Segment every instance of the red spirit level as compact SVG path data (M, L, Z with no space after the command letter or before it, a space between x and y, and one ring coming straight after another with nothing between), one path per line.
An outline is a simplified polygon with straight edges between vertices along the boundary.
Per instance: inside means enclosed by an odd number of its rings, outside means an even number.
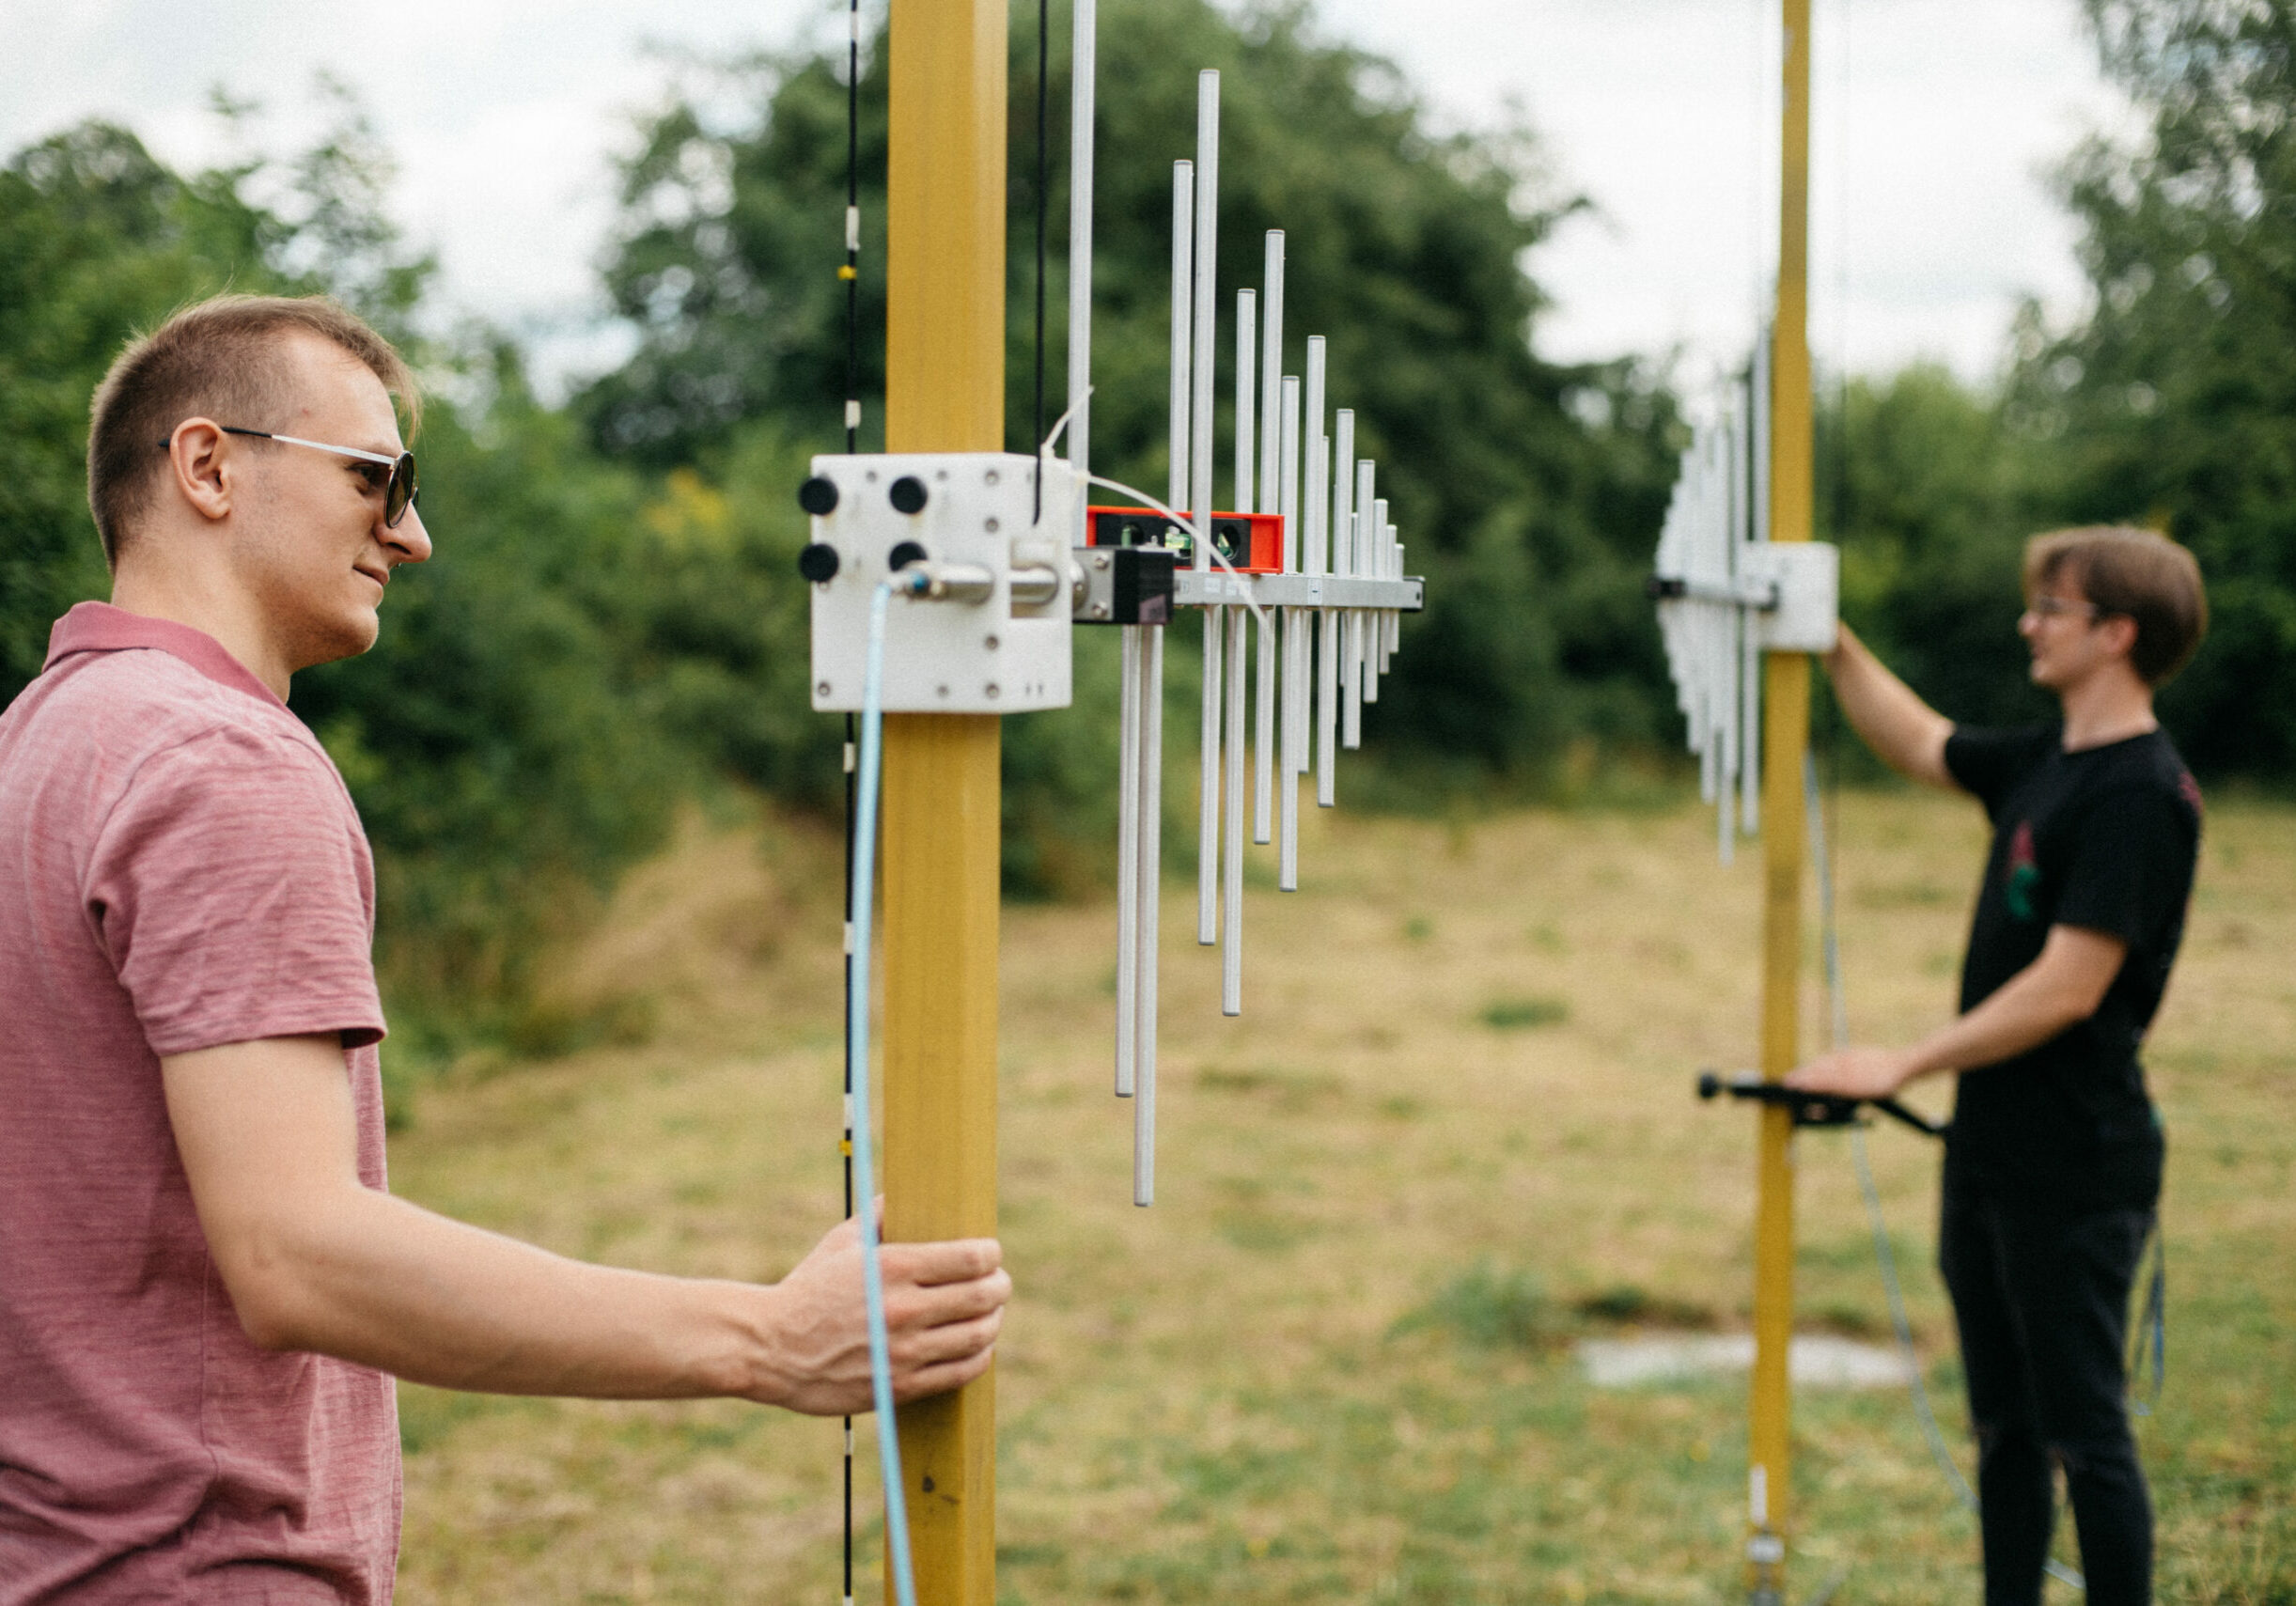
M1212 540L1220 555L1239 573L1274 573L1283 571L1283 518L1278 514L1214 512L1211 517ZM1163 515L1147 508L1094 506L1087 508L1087 543L1093 546L1161 546L1177 553L1182 564L1193 561L1193 536L1190 530L1176 527Z

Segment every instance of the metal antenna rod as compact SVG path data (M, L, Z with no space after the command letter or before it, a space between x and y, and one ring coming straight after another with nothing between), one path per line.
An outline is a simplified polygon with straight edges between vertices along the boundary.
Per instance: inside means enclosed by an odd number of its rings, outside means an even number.
M1380 701L1380 654L1387 650L1387 616L1364 607L1364 703ZM1387 498L1380 494L1370 502L1370 515L1364 522L1364 572L1381 582L1387 578Z
M1161 812L1164 628L1148 626L1141 631L1140 748L1138 770L1140 833L1134 900L1137 919L1134 1046L1134 1204L1145 1207L1153 1203L1154 1184ZM1177 509L1187 487L1193 388L1192 314L1195 190L1193 163L1183 160L1174 164L1170 420L1167 502Z
M1256 429L1255 413L1257 398L1256 373L1257 291L1245 287L1237 291L1234 496L1234 510L1244 513L1257 512L1257 472L1255 461Z
M1183 158L1173 164L1173 251L1172 255L1169 427L1167 501L1176 510L1184 505L1188 489L1192 384L1192 300L1194 206L1194 164Z
M1273 228L1264 235L1263 351L1261 364L1260 481L1257 510L1285 517L1286 548L1291 540L1290 519L1282 507L1282 476L1285 470L1281 408L1285 234ZM1276 757L1279 629L1287 642L1293 621L1288 609L1279 627L1273 628L1275 616L1262 625L1259 642L1254 735L1254 842L1265 844L1272 838L1273 772Z
M1226 659L1228 678L1226 686L1223 873L1221 945L1223 1013L1233 1016L1242 1013L1242 891L1245 806L1247 632L1251 620L1248 607L1226 608ZM1236 456L1235 491L1239 512L1257 512L1253 461L1254 438L1256 291L1242 288L1237 297ZM1264 622L1260 632L1263 653L1268 639ZM1235 554L1240 561L1249 561L1248 550Z
M1748 386L1751 418L1750 520L1747 538L1750 542L1770 540L1769 491L1771 436L1771 358L1768 320L1757 320L1757 334ZM1747 653L1747 682L1743 691L1743 727L1750 733L1745 764L1742 814L1743 829L1749 835L1760 830L1763 761L1759 733L1765 678L1757 647Z
M1281 686L1279 890L1298 890L1299 775L1304 769L1306 751L1305 705L1299 692L1305 680L1302 609L1286 608L1282 615L1284 667ZM1285 571L1299 571L1301 485L1301 382L1297 375L1281 377L1279 450L1282 466L1277 507L1285 522Z
M1233 1017L1242 1014L1242 938L1244 830L1246 678L1244 672L1249 609L1238 606L1226 608L1227 656L1233 667L1226 686L1224 877L1221 943L1223 1014Z
M1383 562L1382 576L1389 579L1401 579L1403 574L1403 551L1398 527L1391 522L1384 526L1382 541ZM1380 671L1383 676L1391 667L1392 657L1399 648L1400 609L1383 610Z
M1264 238L1260 381L1262 397L1260 430L1261 471L1257 510L1267 512L1279 509L1281 472L1280 399L1285 290L1285 231L1270 228Z
M1365 609L1351 608L1346 611L1345 638L1340 667L1344 679L1343 747L1351 751L1360 748L1366 651ZM1365 574L1368 542L1367 532L1373 515L1375 467L1370 459L1357 460L1355 493L1350 526L1349 574Z
M1224 823L1221 943L1223 1013L1241 1014L1242 958L1242 880L1244 839L1247 644L1251 610L1238 605L1225 610L1226 627L1224 748ZM1236 339L1235 495L1238 512L1257 511L1254 454L1256 292L1249 288L1238 290ZM1238 561L1249 561L1248 550L1234 554ZM1261 631L1263 653L1267 639L1264 623Z
M1318 803L1323 807L1335 806L1340 664L1340 610L1325 609L1320 619L1318 708ZM1340 408L1335 414L1335 437L1331 461L1330 522L1322 544L1326 548L1327 572L1345 575L1348 534L1352 524L1351 485L1351 478L1354 440L1354 412Z
M1304 382L1304 476L1301 498L1302 526L1298 555L1301 572L1322 576L1328 569L1325 554L1327 522L1330 509L1330 443L1325 433L1327 344L1323 335L1310 335L1305 342L1305 371ZM1311 767L1315 724L1314 689L1320 682L1318 639L1324 634L1325 610L1317 610L1300 632L1296 700L1300 742L1293 756L1294 773L1304 776Z
M1070 232L1068 257L1069 331L1067 359L1068 457L1080 489L1088 483L1090 429L1091 309L1094 267L1095 101L1097 31L1097 0L1072 0ZM1076 547L1086 545L1089 495L1078 493L1070 544Z
M1215 606L1203 609L1199 803L1197 943L1209 946L1218 940L1220 764L1220 726L1222 709L1222 648L1226 608Z
M1164 629L1151 626L1144 631L1143 749L1141 758L1141 809L1143 818L1138 899L1140 917L1139 951L1141 967L1136 1001L1138 1039L1134 1053L1136 1082L1134 1157L1134 1203L1145 1208L1153 1203L1158 1033L1158 947L1160 928L1161 840L1164 702L1162 694Z
M1214 342L1216 311L1214 297L1217 252L1217 162L1220 79L1216 70L1204 70L1198 79L1196 181L1194 243L1193 341L1188 502L1175 506L1189 511L1194 526L1194 568L1200 572L1210 572L1212 528ZM1205 610L1200 766L1198 943L1210 946L1218 941L1220 761L1222 646L1226 609L1215 607Z
M1118 852L1118 912L1116 1019L1115 1095L1120 1099L1133 1096L1136 1084L1135 1050L1138 1035L1140 949L1140 865L1142 855L1142 633L1145 626L1121 626Z
M1253 842L1265 845L1272 840L1277 680L1276 666L1280 625L1278 613L1271 611L1262 622L1258 634L1253 717Z
M1715 612L1717 672L1712 682L1714 697L1713 716L1721 755L1718 770L1718 824L1727 837L1735 837L1736 802L1742 755L1738 745L1738 678L1743 621L1741 610L1731 608ZM1710 522L1708 534L1712 569L1726 588L1734 579L1727 517L1729 440L1726 418L1716 425L1709 444Z
M1071 0L1070 184L1068 253L1067 457L1080 487L1088 484L1091 410L1090 377L1097 53L1097 0ZM1138 1033L1140 786L1142 626L1120 627L1120 708L1117 879L1118 912L1116 1026L1115 1091L1119 1098L1132 1095L1135 1078L1134 1054ZM1073 548L1088 544L1088 495L1078 494L1069 543Z

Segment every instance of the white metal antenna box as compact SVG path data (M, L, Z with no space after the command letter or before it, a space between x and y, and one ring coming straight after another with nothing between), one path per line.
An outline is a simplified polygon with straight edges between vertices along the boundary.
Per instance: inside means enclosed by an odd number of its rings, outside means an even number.
M1742 569L1749 579L1775 586L1775 606L1757 615L1759 644L1769 651L1830 652L1837 642L1839 549L1831 543L1812 541L1779 543L1764 541L1747 544L1741 553Z
M919 454L816 456L799 500L812 517L812 541L800 565L811 584L811 690L816 711L854 711L862 708L870 603L877 585L892 578L909 582L889 602L881 705L886 712L1006 713L1067 707L1071 699L1071 566L1068 538L1076 522L1077 478L1064 461L1045 459L1042 502L1038 499L1039 459L1006 453Z

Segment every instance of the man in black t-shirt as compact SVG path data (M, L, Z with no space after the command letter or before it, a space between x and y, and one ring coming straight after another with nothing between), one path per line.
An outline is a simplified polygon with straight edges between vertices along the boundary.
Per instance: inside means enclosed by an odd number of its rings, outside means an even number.
M2164 1145L2137 1056L2178 950L2199 844L2201 795L2152 713L2152 692L2189 659L2206 630L2206 598L2191 554L2149 531L2098 527L2038 537L2026 547L2022 631L2031 650L2031 678L2060 699L2062 722L2022 728L1961 729L1929 708L1845 629L1827 663L1838 699L1860 734L1893 767L1917 780L1971 793L1984 805L1994 833L1971 928L1957 1021L1909 1049L1850 1048L1810 1062L1788 1080L1798 1087L1864 1097L1887 1096L1927 1073L1960 1072L1946 1155L1939 1257L1957 1315L1978 1461L1987 1606L2036 1606L2054 1513L2052 1462L2065 1470L2092 1606L2131 1606L2150 1600L2151 1512L2126 1413L2123 1349L2128 1297L2159 1196Z

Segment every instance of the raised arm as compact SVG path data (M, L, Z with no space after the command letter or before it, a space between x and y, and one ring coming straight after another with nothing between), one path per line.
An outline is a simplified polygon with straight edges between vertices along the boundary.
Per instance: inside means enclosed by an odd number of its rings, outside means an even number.
M1956 784L1945 762L1945 744L1954 728L1953 723L1933 709L1874 656L1845 624L1839 627L1836 647L1823 658L1837 698L1858 734L1884 762L1910 778L1943 788L1953 788Z
M440 1216L358 1182L350 1085L334 1036L267 1038L164 1058L167 1107L200 1222L242 1327L259 1347L328 1353L420 1382L488 1392L626 1398L739 1396L820 1415L867 1411L870 1397L858 1233L851 1222L834 1229L784 1280L773 1285L669 1277L582 1263ZM885 1246L882 1254L897 1398L916 1398L961 1385L987 1369L1011 1285L992 1239Z

